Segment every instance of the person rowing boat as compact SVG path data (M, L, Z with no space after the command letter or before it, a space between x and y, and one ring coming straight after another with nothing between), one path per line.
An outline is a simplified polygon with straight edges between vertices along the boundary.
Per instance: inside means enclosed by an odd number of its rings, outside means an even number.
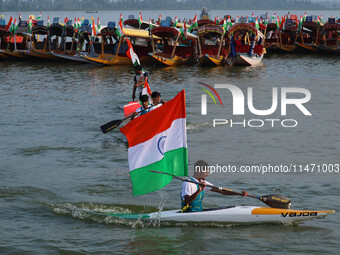
M151 108L149 103L149 99L147 95L142 95L141 94L140 99L142 106L140 107L132 114L131 119L132 121L135 117L136 118L149 112Z
M148 73L143 71L142 66L139 65L135 67L134 84L132 95L132 99L134 102L136 95L135 96L137 88L138 90L138 98L140 99L142 95L143 88L143 84L144 86L145 82L148 82L149 75Z
M191 182L184 181L182 185L181 194L181 206L182 212L198 212L203 210L203 206L202 199L203 201L205 191L211 191L226 195L240 195L239 193L228 190L216 188L206 187L213 185L205 180L209 173L208 169L209 165L203 160L200 160L195 163L194 168L194 173L193 177L188 180L194 181ZM248 196L248 192L242 191L243 197Z
M150 109L151 111L156 109L166 103L166 101L165 100L161 98L161 94L159 92L155 91L153 93L152 91L151 97L152 101L152 105Z

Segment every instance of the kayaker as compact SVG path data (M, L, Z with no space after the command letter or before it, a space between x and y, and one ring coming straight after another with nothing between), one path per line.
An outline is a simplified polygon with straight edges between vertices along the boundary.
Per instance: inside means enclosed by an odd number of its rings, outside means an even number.
M147 113L151 110L150 109L149 99L147 95L141 95L140 100L142 104L142 106L137 109L132 115L131 120Z
M156 109L166 103L166 101L165 100L161 98L161 94L159 92L155 91L153 93L152 91L151 97L152 101L152 105L150 109L151 111Z
M238 193L215 188L206 187L206 185L213 185L205 180L209 174L208 167L209 166L204 160L200 160L196 162L194 167L195 171L193 177L189 179L201 184L196 184L189 182L183 182L181 192L181 204L182 212L195 212L203 210L203 203L202 203L205 191L211 191L219 193L226 195L239 195ZM247 191L242 191L244 197L249 195Z
M148 73L143 71L141 65L139 65L135 67L134 84L132 96L132 100L134 101L135 100L135 96L137 88L138 88L138 97L140 100L141 94L142 96L143 84L144 86L146 79L148 82L149 75Z

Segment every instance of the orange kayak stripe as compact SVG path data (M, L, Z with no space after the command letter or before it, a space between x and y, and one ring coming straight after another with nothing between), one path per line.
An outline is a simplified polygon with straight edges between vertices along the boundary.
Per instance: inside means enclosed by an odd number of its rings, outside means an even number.
M297 213L295 214L305 213L309 212L310 213L314 212L313 213L317 212L318 214L320 213L324 213L331 214L335 212L334 210L319 211L315 210L299 210L285 209L271 208L264 207L260 208L257 208L253 210L252 209L252 214L255 215L279 215L283 213Z

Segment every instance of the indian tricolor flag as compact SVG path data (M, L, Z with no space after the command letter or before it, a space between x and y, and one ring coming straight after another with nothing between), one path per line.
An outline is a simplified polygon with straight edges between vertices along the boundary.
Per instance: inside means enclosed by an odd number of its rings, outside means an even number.
M133 47L129 39L127 38L125 39L128 45L128 50L126 51L126 55L130 58L134 66L136 66L140 65L140 61L137 54L134 52Z
M185 93L183 89L176 97L162 106L133 120L119 130L126 136L129 144L128 156L130 175L133 186L133 195L137 196L158 190L162 188L171 182L172 178L171 176L150 172L150 170L155 170L179 176L188 176L187 147L186 122Z

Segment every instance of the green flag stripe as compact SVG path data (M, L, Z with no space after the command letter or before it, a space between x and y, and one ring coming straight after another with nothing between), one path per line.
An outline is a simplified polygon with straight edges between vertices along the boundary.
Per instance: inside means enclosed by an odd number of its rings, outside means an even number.
M130 172L130 176L132 181L133 187L133 195L136 196L146 194L160 189L167 185L171 182L172 178L171 176L150 172L150 170L155 170L168 173L175 175L182 176L188 176L188 169L187 148L181 148L166 152L163 159L159 161L144 167L136 169Z

